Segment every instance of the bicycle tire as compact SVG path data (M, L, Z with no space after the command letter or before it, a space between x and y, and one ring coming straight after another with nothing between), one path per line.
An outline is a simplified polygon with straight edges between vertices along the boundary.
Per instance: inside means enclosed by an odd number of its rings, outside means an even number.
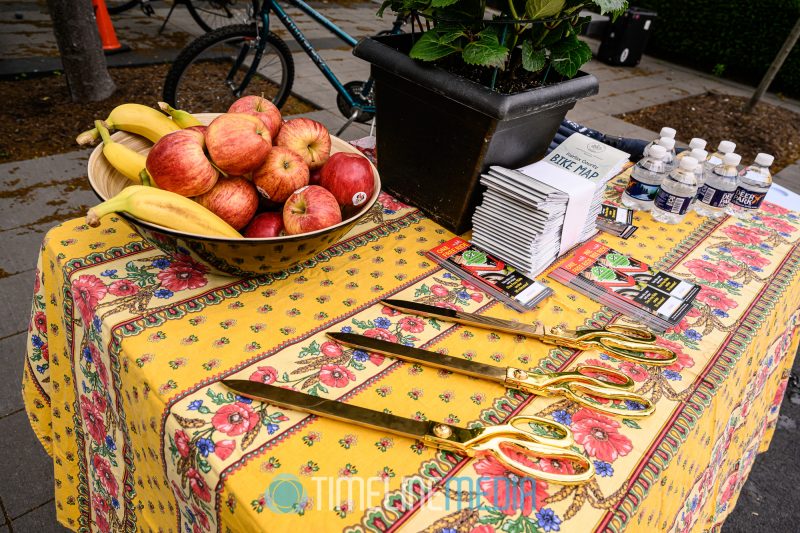
M294 79L294 68L292 56L285 42L271 32L261 36L267 43L256 74L238 95L232 91L226 75L230 73L236 56L247 46L249 51L258 35L256 25L232 25L205 34L189 44L177 57L166 76L162 95L165 101L177 108L197 112L225 112L236 99L249 94L264 96L280 108L289 96ZM250 69L248 63L243 65L235 72L242 77ZM269 58L270 62L265 67L265 60ZM277 58L278 66L273 63Z
M248 22L248 7L252 5L250 1L222 0L185 0L181 3L185 4L190 15L199 26L206 32L214 31L223 27Z
M128 0L130 1L114 2L110 1L106 2L107 10L109 14L118 14L128 10L140 3L140 0Z

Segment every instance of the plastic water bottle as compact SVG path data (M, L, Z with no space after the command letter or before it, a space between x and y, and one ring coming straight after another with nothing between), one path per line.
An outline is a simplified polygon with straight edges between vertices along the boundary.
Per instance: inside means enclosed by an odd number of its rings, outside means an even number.
M651 214L655 220L669 224L677 224L683 220L697 192L697 182L695 170L699 163L694 157L686 156L680 160L679 166L665 177L656 196Z
M724 215L737 187L738 171L738 165L741 160L741 156L734 153L728 153L723 156L722 164L716 166L706 177L706 183L698 193L698 200L695 204L695 210L699 215L714 218L718 218Z
M678 163L675 161L676 155L675 148L675 138L661 137L658 141L657 145L663 146L666 150L666 154L664 160L667 166L668 171L669 171L676 167Z
M718 165L722 164L724 155L728 153L733 153L736 147L736 144L730 141L724 140L719 143L717 150L710 155L706 161L705 165L707 173L710 173Z
M701 138L692 138L689 143L689 150L699 149L704 150L706 149L707 141Z
M758 209L763 201L772 183L772 177L769 168L775 159L771 154L759 153L756 157L754 163L739 172L737 188L726 213L738 217L747 212L751 212Z
M680 155L688 153L688 155L694 158L699 162L696 166L694 170L698 183L698 191L702 188L706 180L706 174L704 162L707 160L708 154L706 150L698 148L693 148L690 153L688 150L681 153ZM694 203L697 197L696 197L691 201Z
M637 162L633 169L627 186L621 197L621 202L628 208L645 211L650 210L661 183L668 170L664 159L666 155L665 147L658 145L652 145L644 158Z
M662 127L662 128L658 137L646 145L643 151L643 154L648 154L649 148L658 143L661 138L669 138L674 139L676 134L676 129L669 127Z

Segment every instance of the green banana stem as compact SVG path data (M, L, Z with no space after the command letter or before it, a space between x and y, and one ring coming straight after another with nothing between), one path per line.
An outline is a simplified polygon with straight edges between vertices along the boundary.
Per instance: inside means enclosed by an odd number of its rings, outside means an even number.
M161 110L171 116L176 124L182 128L186 128L194 126L204 125L199 120L190 113L182 110L175 109L165 102L158 102L158 105Z
M139 177L143 186L153 187L154 185L150 176L146 169L142 169L140 173L139 172Z
M76 142L81 146L93 144L97 139L101 137L100 133L98 131L97 127L95 127L79 134L76 138ZM100 121L105 125L107 129L113 129L114 125L110 118L109 118L104 121Z
M106 215L115 212L126 211L129 197L144 187L137 185L132 185L125 188L113 197L89 209L86 218L87 224L91 227L98 227L100 224L100 219Z
M103 144L109 144L113 142L110 137L110 134L108 130L105 126L101 120L97 120L93 123L95 124L95 129L99 134L102 139Z
M120 197L119 195L89 209L86 219L88 225L92 227L98 227L100 224L100 219L106 215L114 212L123 211L127 202L127 196Z

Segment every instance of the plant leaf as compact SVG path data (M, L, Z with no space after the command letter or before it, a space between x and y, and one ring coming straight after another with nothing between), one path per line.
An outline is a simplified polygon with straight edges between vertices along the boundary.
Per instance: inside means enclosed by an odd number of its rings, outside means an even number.
M436 30L430 30L423 34L421 38L414 44L409 54L410 58L426 61L433 61L439 59L457 51L458 48L448 43L444 44L439 41L439 36Z
M508 54L508 48L500 44L496 35L490 35L479 33L478 40L470 42L463 50L463 59L467 64L496 67L503 68Z
M593 3L599 7L601 14L612 13L617 14L621 14L627 8L628 4L627 0L593 0Z
M558 14L563 8L566 0L528 0L525 9L526 16L530 19L536 19L552 17Z
M591 59L592 54L589 46L574 35L554 44L551 50L551 63L554 69L559 73L569 78L574 77L580 67Z
M460 0L432 0L431 3L431 7L437 8L444 7L451 5L459 1Z
M534 50L533 46L529 40L525 40L522 45L522 64L525 69L532 72L539 72L544 68L546 60L546 53L544 49Z

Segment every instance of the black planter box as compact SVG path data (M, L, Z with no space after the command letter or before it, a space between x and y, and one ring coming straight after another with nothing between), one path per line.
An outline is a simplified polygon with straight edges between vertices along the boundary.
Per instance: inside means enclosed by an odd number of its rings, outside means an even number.
M572 79L556 84L510 95L502 95L484 86L436 67L412 60L407 54L412 44L412 35L407 34L362 39L354 49L354 54L372 64L371 71L375 84L378 167L384 188L403 200L419 208L436 221L457 234L470 229L472 214L481 197L480 174L491 165L517 168L541 159L567 112L577 100L598 93L598 82L594 76L583 73Z

